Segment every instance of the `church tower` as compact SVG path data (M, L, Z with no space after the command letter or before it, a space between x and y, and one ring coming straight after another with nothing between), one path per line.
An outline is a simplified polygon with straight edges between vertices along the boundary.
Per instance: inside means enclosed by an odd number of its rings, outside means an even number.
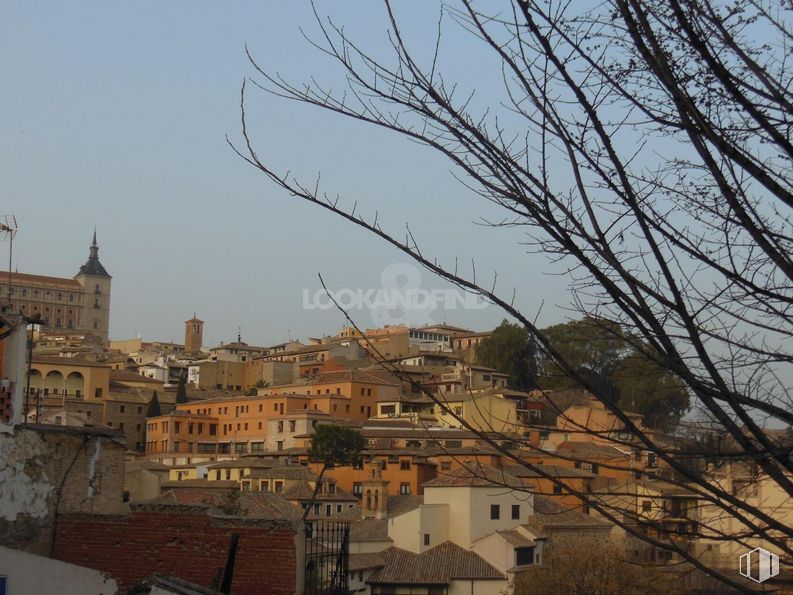
M376 460L367 464L367 477L362 483L362 500L361 505L363 518L375 518L379 519L386 518L388 507L388 494L387 487L390 482L382 478L382 462Z
M74 278L82 286L82 302L80 306L80 317L78 329L95 336L107 343L109 336L110 302L111 292L111 276L104 267L99 260L99 249L95 229L87 262L81 266L79 272Z
M184 350L188 353L200 353L203 342L203 326L204 322L196 317L195 312L193 317L185 322L185 327Z

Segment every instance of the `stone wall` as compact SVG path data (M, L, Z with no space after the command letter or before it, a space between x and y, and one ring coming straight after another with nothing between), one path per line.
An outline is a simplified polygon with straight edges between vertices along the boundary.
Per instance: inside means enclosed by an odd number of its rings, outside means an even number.
M44 554L48 553L53 529L57 524L56 519L64 513L85 512L116 514L123 511L124 452L123 439L118 433L93 428L35 425L19 425L10 433L0 434L0 540L0 544Z

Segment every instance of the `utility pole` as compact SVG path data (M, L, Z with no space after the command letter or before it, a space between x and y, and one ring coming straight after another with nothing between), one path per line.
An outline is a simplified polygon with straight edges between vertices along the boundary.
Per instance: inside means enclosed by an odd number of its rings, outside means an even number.
M18 229L16 219L14 215L5 215L0 218L0 234L5 234L9 239L9 253L8 276L8 304L11 305L12 295L12 284L13 262L13 240Z

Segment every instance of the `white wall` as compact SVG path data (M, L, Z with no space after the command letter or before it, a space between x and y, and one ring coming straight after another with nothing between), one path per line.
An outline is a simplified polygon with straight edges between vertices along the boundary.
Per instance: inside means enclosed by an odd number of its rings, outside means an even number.
M388 533L393 542L394 546L416 553L420 553L445 541L449 540L449 519L450 511L448 505L444 504L424 504L418 508L388 520ZM424 546L424 537L426 533L430 534L430 546Z
M526 521L533 512L533 495L525 492L516 492L502 487L494 486L490 487L425 487L424 504L449 504L449 539L462 547L469 549L474 540L499 530L508 530ZM490 504L499 504L501 517L497 520L490 520ZM512 519L511 508L513 504L520 505L520 519Z
M502 595L508 587L508 580L451 580L447 594L450 595Z
M61 595L114 595L117 591L116 581L99 571L0 546L0 575L7 575L7 593L14 595L40 595L50 593Z

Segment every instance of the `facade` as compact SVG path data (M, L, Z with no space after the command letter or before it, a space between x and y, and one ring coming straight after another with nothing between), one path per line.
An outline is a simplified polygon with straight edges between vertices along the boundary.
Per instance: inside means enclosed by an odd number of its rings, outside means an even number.
M13 307L27 317L41 315L41 333L69 331L78 331L93 335L104 342L108 342L110 317L111 282L112 278L100 262L98 255L99 249L95 232L89 251L89 258L73 278L63 278L20 273L11 274L10 283L4 275L0 286L0 296L9 298Z
M186 353L197 353L201 351L203 340L203 326L204 322L196 317L194 313L193 317L185 322L185 333L184 348Z

